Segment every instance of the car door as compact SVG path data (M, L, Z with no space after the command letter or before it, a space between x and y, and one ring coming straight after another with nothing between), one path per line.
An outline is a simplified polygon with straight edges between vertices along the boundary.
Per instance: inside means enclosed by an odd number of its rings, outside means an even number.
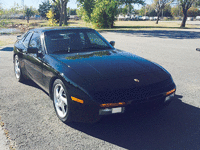
M31 78L31 73L30 73L32 68L33 68L32 64L30 62L30 57L27 53L27 51L28 45L33 34L33 32L28 32L24 39L22 39L22 40L19 44L18 46L17 44L17 48L20 52L21 54L22 52L22 60L21 64L23 67L23 72Z
M43 61L42 63L43 55L41 53L28 53L27 51L27 64L29 65L29 69L28 70L31 77L33 81L40 85L41 86L43 86L42 75L42 69ZM40 35L40 33L38 32L34 32L32 36L28 45L28 48L37 48L38 50L38 52L41 52L42 50Z

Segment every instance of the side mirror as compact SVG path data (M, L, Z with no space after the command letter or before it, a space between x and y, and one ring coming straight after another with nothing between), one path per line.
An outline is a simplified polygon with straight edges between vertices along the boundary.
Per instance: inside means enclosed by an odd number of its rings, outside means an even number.
M200 51L200 48L196 48L196 51Z
M35 47L30 47L27 49L27 53L37 54L39 49Z
M21 35L18 35L17 38L17 40L20 40L21 39Z
M110 41L110 43L114 48L115 42L115 41Z

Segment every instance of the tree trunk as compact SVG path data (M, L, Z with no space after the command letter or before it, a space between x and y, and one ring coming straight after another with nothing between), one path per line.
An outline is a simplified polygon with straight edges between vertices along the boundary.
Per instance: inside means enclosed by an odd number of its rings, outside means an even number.
M69 24L67 22L67 18L68 18L66 10L67 6L67 2L65 0L64 6L64 10L63 8L64 12L64 25L65 25Z
M64 14L60 13L59 26L62 26L63 20L63 15Z
M111 28L114 28L114 21L112 21Z
M159 10L157 14L157 17L156 24L158 24L159 18L161 11Z
M183 19L180 27L183 27L181 28L185 27L186 22L187 18L187 10L183 10Z
M29 25L29 21L30 19L27 15L27 22Z
M61 0L62 1L58 3L59 13L60 13L59 26L62 26L63 22L63 1Z

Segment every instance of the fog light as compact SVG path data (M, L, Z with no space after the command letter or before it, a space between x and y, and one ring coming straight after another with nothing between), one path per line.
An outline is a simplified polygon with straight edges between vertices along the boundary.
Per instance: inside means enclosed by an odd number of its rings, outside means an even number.
M99 115L107 115L112 114L112 108L106 108L104 109L100 109L99 111Z
M165 102L168 101L175 96L175 93L174 93L170 95L165 98Z

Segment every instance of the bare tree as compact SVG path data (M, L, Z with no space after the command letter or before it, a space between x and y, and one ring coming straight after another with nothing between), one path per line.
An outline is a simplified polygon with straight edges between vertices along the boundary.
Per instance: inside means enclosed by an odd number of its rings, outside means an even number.
M159 18L162 11L165 7L166 5L171 3L174 1L172 0L154 0L154 6L157 13L157 17L156 24L158 24Z
M193 5L191 4L195 4L193 3L199 4L200 2L200 0L180 0L180 6L182 7L183 13L183 19L180 27L185 27L186 22L187 18L187 13L188 9Z

